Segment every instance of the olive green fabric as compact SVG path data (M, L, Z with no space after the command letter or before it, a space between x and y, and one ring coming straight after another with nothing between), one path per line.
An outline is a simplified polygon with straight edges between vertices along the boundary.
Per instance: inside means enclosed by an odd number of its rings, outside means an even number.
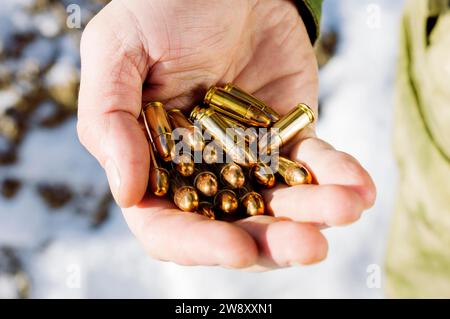
M402 24L398 75L396 86L396 106L394 130L394 150L398 159L399 175L399 188L396 209L391 226L386 268L387 278L387 297L398 297L450 297L450 11L447 0L408 0L406 5Z
M296 0L295 2L308 32L308 34L311 40L312 44L314 44L320 33L320 24L322 4L323 0Z

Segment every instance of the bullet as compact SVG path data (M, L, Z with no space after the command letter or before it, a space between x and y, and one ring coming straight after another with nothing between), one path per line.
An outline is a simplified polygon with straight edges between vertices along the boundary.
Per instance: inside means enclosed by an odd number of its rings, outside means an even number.
M213 204L209 202L205 201L203 201L199 203L199 206L197 212L202 215L209 218L209 219L214 220L216 219L215 213L213 208Z
M218 87L211 87L206 94L203 102L219 112L237 120L252 126L267 127L271 125L271 119L262 111L258 108L247 101L238 98Z
M255 142L258 138L258 134L254 128L249 128L244 125L241 123L227 116L223 116L222 118L229 128L233 128L235 129L235 133L240 137L244 139L249 143L251 143Z
M215 174L209 171L197 169L194 175L193 182L193 184L199 192L205 196L209 197L214 196L217 192L219 188L218 182L217 178Z
M155 155L154 145L150 138L150 132L145 116L142 110L141 114L143 118L144 126L147 134L146 134L148 141L150 157L150 161L149 182L150 191L155 195L160 197L166 195L169 190L170 186L170 179L169 172L165 168L161 167Z
M265 204L262 195L256 192L251 188L250 184L247 183L246 186L239 189L239 199L240 203L243 208L246 215L253 216L260 215L264 215L265 211Z
M211 142L207 144L203 150L203 159L206 164L212 164L217 163L221 161L223 157L223 154L219 146L214 142Z
M149 147L152 159L151 160L152 162L149 175L149 183L151 191L153 194L160 197L166 195L169 190L170 186L170 177L169 173L166 169L159 166L156 160L154 153L153 146Z
M235 135L227 129L229 127L220 115L210 108L204 108L197 106L191 112L191 121L197 121L209 132L216 142L228 155L233 161L243 166L249 166L255 164L257 161L256 155L251 151L243 139L240 139L235 143Z
M221 210L223 212L227 214L232 214L236 212L239 206L239 204L236 193L233 191L229 189L222 189L215 195L214 200L214 206Z
M242 168L237 164L232 162L230 163L217 164L216 169L220 178L221 182L228 187L234 189L239 188L243 186L246 180L245 175Z
M188 181L180 175L176 174L171 174L171 188L173 195L173 200L176 206L181 210L187 212L193 212L197 210L199 203L199 199L198 194L194 187L188 183Z
M184 154L174 156L174 158L173 165L177 172L181 174L182 176L186 177L190 176L194 173L195 167L194 159L192 155L187 153L182 153Z
M269 166L262 162L258 162L258 163L250 168L250 176L259 184L265 187L266 188L272 188L275 184L276 181L275 176L272 170Z
M271 130L264 135L260 140L258 145L260 152L264 152L269 153L273 151L276 151L299 133L303 129L310 124L314 122L315 118L314 112L305 104L300 103L273 125Z
M150 130L150 134L157 151L163 161L170 161L172 158L172 153L174 149L174 142L172 138L172 130L166 112L165 112L163 104L159 102L151 102L145 105L144 110L145 117L147 121L147 124Z
M223 89L234 96L243 100L247 101L258 108L266 114L271 120L271 122L276 122L279 120L280 116L278 113L262 101L251 94L243 90L235 85L231 83L227 83Z
M195 151L202 151L205 145L205 142L200 128L192 124L185 116L180 109L175 108L168 111L166 111L173 129L180 129L180 133L183 137L183 141L188 145Z
M278 172L283 178L286 184L290 186L305 184L311 184L312 180L312 176L308 170L305 166L298 162L293 161L279 155L278 162Z

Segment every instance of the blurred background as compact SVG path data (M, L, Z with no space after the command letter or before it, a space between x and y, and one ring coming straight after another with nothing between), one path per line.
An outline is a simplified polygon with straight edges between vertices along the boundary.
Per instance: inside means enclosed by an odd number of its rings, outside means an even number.
M359 159L372 175L378 188L377 203L355 225L325 230L330 246L328 259L318 265L285 269L263 273L250 273L206 267L184 267L149 259L129 231L118 208L112 201L103 170L78 142L76 131L76 101L79 77L79 42L83 26L109 1L93 0L2 0L0 8L0 298L300 298L304 297L383 298L384 254L395 193L396 171L391 149L391 126L393 110L393 84L395 77L398 32L403 0L325 0L323 10L322 37L317 45L317 54L321 68L320 116L318 130L320 137ZM73 9L70 4L77 4L81 10L81 28L70 28L67 20ZM370 276L375 272L380 275L381 284L374 284Z

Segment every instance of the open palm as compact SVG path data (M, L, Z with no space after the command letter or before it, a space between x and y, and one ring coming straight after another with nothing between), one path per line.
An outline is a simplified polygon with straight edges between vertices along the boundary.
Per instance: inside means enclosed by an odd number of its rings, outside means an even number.
M307 32L294 4L287 0L234 0L222 1L200 0L146 0L124 1L114 0L91 21L84 32L81 46L82 74L79 101L79 115L78 130L81 141L105 168L114 197L123 210L125 218L132 231L143 244L149 254L159 259L189 265L219 265L227 267L251 267L264 269L317 262L327 255L327 243L317 225L340 225L350 223L358 219L362 211L374 203L375 189L369 176L356 160L347 154L335 150L328 144L316 138L313 129L307 129L289 149L291 157L303 161L313 172L317 185L303 185L292 187L279 186L265 192L266 203L273 216L255 216L233 223L209 220L201 215L181 212L168 200L145 195L149 169L149 157L146 140L137 120L143 101L163 101L168 108L175 107L190 109L199 102L209 86L231 82L253 93L282 114L301 101L317 110L318 78L317 65Z

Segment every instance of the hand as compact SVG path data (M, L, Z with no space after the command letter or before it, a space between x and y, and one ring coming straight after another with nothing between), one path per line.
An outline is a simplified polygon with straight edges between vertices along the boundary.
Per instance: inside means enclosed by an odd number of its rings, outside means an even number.
M149 158L146 139L137 121L142 101L163 101L167 107L189 108L199 102L207 87L217 83L233 82L256 95L283 114L299 102L304 102L317 110L318 72L314 53L304 25L293 3L286 0L144 0L126 1L112 0L88 25L83 35L81 46L82 72L79 100L78 131L81 141L105 169L114 198L121 207L129 227L151 255L159 259L186 265L217 265L240 268L252 267L264 269L317 262L325 258L327 251L327 241L316 225L341 225L351 223L359 218L363 210L371 206L375 197L375 189L370 177L355 159L315 137L314 129L305 130L291 151L291 157L304 161L314 174L317 185L289 187L280 186L265 193L267 204L274 217L266 216L251 217L234 223L207 220L204 216L179 211L166 199L144 196L149 172Z

